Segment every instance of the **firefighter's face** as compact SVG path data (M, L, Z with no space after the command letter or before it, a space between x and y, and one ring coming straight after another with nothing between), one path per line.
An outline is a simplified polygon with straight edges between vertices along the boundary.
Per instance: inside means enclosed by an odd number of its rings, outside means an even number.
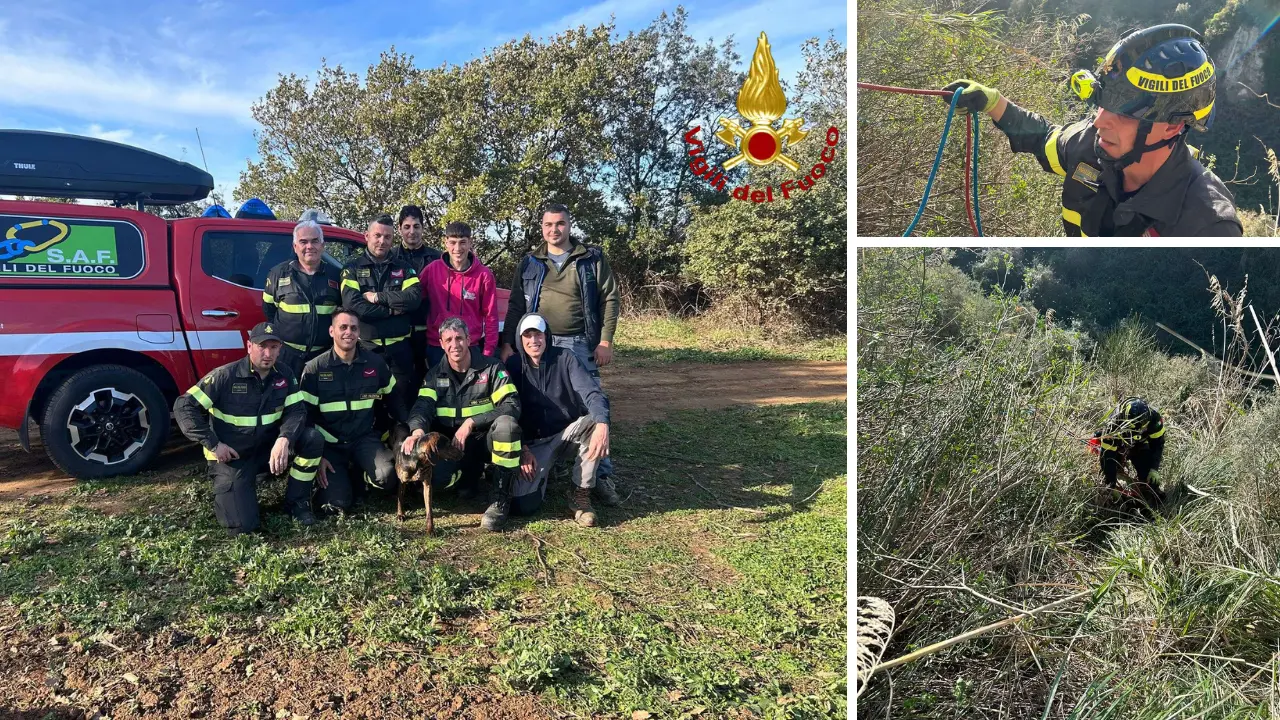
M278 340L265 340L260 345L252 342L247 343L248 353L252 367L257 371L265 373L273 367L279 355L281 344Z
M1100 148L1112 159L1118 159L1135 148L1138 144L1137 134L1140 122L1138 119L1118 114L1099 108L1092 123L1097 130ZM1152 129L1143 143L1149 145L1174 136L1182 130L1182 124L1154 123Z
M392 247L394 230L392 226L374 222L370 224L365 235L369 253L374 257L380 259L386 256Z
M468 336L464 333L456 330L447 330L440 337L442 347L452 366L456 368L469 364L470 353Z
M406 216L400 224L399 229L403 245L407 248L412 249L416 249L422 245L422 225L416 217Z
M293 243L293 248L300 262L305 266L312 267L319 265L323 251L323 242L320 231L315 228L305 227L296 231Z
M348 313L337 313L333 318L329 332L334 341L336 347L344 353L350 352L356 347L360 334L358 320L355 315Z
M534 328L530 328L523 333L521 337L524 349L531 359L536 362L540 360L545 350L546 345L545 334L541 331Z
M445 239L445 247L450 256L453 265L456 269L467 258L471 250L472 238L465 236L447 236Z
M549 212L543 214L541 224L543 240L553 246L561 246L567 243L570 235L571 227L571 221L568 213L553 213Z

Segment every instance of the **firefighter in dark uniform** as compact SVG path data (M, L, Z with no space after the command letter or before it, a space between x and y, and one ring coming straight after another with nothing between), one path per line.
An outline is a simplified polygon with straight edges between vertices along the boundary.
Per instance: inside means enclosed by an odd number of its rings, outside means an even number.
M444 321L438 330L445 357L427 372L411 411L408 424L411 433L399 450L411 453L414 439L432 431L441 432L465 453L461 462L442 461L435 466L432 485L446 486L454 480L455 471L461 471L460 484L474 483L482 473L486 456L494 465L488 506L480 526L489 531L498 530L510 512L510 499L521 458L520 404L516 389L502 363L495 358L471 352L467 324L455 316Z
M412 267L415 275L421 279L421 274L424 267L442 256L443 251L424 242L424 216L420 207L413 205L407 205L401 208L397 218L397 227L402 242L391 251L391 257ZM414 370L411 387L418 387L426 370L427 324L428 300L426 292L422 291L422 304L411 314L412 332L410 347L413 354Z
M283 342L278 363L291 369L295 378L300 376L305 363L331 346L328 330L332 313L341 305L341 275L339 270L323 261L324 243L322 227L314 220L304 220L296 225L293 231L293 248L297 257L273 267L266 278L263 296L263 308L267 321L272 323L276 334Z
M1213 122L1217 72L1196 31L1182 24L1163 24L1126 34L1109 50L1096 74L1086 70L1076 71L1070 82L1076 95L1098 109L1093 117L1060 127L1007 101L995 90L969 80L954 81L943 89L962 92L956 107L986 112L1007 136L1013 151L1032 153L1043 168L1064 178L1062 197L1063 226L1068 236L1241 236L1242 226L1236 215L1233 196L1215 174L1198 161L1199 151L1187 146L1187 130L1207 131Z
M405 262L391 257L395 221L388 215L381 215L369 224L366 234L366 252L347 263L342 272L342 298L344 306L356 313L359 319L361 341L372 345L374 351L382 356L403 389L412 387L414 357L410 342L414 314L423 304L419 275Z
M333 314L330 330L333 340L332 348L306 363L301 380L301 396L308 406L310 419L324 442L320 474L319 505L347 511L354 503L354 490L350 477L350 466L354 462L366 476L366 481L379 489L394 490L397 482L393 452L383 445L376 417L384 412L400 423L406 422L406 408L400 392L396 392L397 379L381 356L363 346L360 340L360 323L355 313L343 308Z
M306 526L316 522L310 508L310 496L321 458L322 440L316 430L306 427L307 412L295 377L288 368L276 364L281 345L272 324L263 322L250 330L247 357L215 369L175 401L174 414L182 434L202 445L212 483L217 519L233 535L252 532L259 528L259 508L256 495L256 476L265 470L277 475L289 469L285 503L295 518Z
M1117 473L1127 458L1132 463L1138 479L1137 489L1145 501L1154 506L1163 502L1166 496L1160 487L1159 467L1162 461L1166 430L1159 412L1140 397L1133 396L1123 399L1108 418L1105 427L1094 432L1092 444L1101 445L1100 457L1101 467L1107 487L1117 488Z

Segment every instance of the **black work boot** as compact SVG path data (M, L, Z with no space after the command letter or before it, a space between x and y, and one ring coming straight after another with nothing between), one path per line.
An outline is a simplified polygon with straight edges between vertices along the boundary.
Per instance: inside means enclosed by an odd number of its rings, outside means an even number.
M316 517L313 511L309 500L300 500L291 509L291 513L294 519L304 526L313 526L316 522Z
M514 470L506 468L494 468L494 479L491 485L490 496L490 504L483 516L481 522L482 529L490 531L498 531L509 515L510 509L510 500Z

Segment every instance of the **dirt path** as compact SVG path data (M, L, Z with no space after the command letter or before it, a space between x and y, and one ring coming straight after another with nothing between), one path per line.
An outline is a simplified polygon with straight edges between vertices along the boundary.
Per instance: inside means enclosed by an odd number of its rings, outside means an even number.
M606 368L602 374L615 422L627 425L641 424L658 419L673 411L692 409L717 409L740 404L770 405L842 400L847 397L847 365L836 362L749 362L732 364L695 364L629 368L624 366ZM33 453L22 451L15 431L0 430L0 502L62 492L74 486L75 480L62 474L46 456L33 426L32 437ZM160 472L181 467L198 460L197 448L178 435L167 446L153 469Z

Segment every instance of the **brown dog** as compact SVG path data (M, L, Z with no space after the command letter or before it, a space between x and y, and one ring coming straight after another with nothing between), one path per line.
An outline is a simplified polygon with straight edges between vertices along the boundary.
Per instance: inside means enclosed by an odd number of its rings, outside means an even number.
M413 482L421 482L426 515L426 532L431 535L434 531L431 496L431 482L434 466L440 459L459 461L462 457L462 451L455 447L449 438L437 432L431 432L417 439L411 454L406 455L401 450L404 439L408 437L407 429L398 429L394 436L395 441L396 471L399 481L397 497L397 521L405 521L404 503L407 485Z

